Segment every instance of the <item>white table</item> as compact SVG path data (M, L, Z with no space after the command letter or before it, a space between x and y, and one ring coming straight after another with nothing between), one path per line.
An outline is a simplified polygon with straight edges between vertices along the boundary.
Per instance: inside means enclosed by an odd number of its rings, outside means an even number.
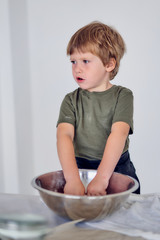
M111 240L115 239L116 240L143 240L149 238L144 238L136 236L129 236L123 233L117 232L116 229L112 230L106 230L104 226L105 221L102 222L102 229L100 222L96 224L97 223L81 223L75 224L70 221L63 218L57 215L48 208L43 202L39 196L31 195L5 194L1 193L0 196L0 214L13 213L28 213L37 214L45 217L48 223L48 227L55 228L52 235L45 236L45 240L72 240L70 239L80 240L84 239L89 240L107 240L107 239ZM135 202L139 199L143 200L141 196L138 197L134 195ZM131 205L131 202L128 202L128 209ZM150 195L146 196L145 200ZM66 222L69 225L65 225ZM57 228L55 227L60 226Z

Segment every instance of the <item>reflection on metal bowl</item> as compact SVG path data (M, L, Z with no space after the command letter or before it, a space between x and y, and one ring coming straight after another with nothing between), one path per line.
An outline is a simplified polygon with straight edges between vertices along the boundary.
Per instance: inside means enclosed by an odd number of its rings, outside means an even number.
M65 183L64 175L62 170L58 171L47 173L34 178L32 181L32 186L38 190L43 200L49 208L59 215L73 220L83 218L87 220L97 220L102 219L108 215L119 209L120 207L125 201L129 196L129 194L135 191L138 187L138 182L134 179L128 176L118 173L113 173L110 179L108 188L107 189L107 195L103 196L89 196L85 195L83 196L79 196L64 194L63 190ZM94 177L96 174L96 170L89 170L81 169L79 171L81 179L86 189L89 183Z

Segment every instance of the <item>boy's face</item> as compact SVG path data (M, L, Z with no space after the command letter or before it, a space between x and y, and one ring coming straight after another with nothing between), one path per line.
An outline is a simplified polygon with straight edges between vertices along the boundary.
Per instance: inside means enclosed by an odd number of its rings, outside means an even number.
M74 53L70 55L70 59L72 64L72 70L73 76L75 80L78 84L80 88L90 91L90 92L97 91L97 92L104 91L109 88L111 84L109 82L109 71L107 66L104 66L100 58L93 54L89 52L84 53L78 51L74 51Z

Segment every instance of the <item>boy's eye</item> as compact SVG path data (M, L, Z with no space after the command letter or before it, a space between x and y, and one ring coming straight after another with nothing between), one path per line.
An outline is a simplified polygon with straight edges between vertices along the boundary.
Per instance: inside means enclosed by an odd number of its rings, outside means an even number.
M71 62L72 64L76 64L76 61L72 60Z
M83 60L83 61L85 64L90 62L87 60Z

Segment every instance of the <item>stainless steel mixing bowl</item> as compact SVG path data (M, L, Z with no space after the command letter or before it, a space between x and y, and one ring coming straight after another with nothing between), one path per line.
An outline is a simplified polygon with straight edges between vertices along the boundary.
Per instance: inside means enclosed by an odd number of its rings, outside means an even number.
M83 218L87 220L93 220L102 219L113 212L119 209L120 207L125 201L129 196L129 194L135 191L138 187L138 182L134 179L128 176L118 173L114 172L110 179L108 188L107 189L107 195L103 196L89 196L85 195L83 196L79 196L64 194L63 189L64 189L65 181L63 171L58 171L47 173L34 178L32 181L32 186L38 190L43 200L49 208L59 215L73 220ZM81 179L86 189L89 182L93 179L96 174L96 170L87 170L83 169L79 171Z

